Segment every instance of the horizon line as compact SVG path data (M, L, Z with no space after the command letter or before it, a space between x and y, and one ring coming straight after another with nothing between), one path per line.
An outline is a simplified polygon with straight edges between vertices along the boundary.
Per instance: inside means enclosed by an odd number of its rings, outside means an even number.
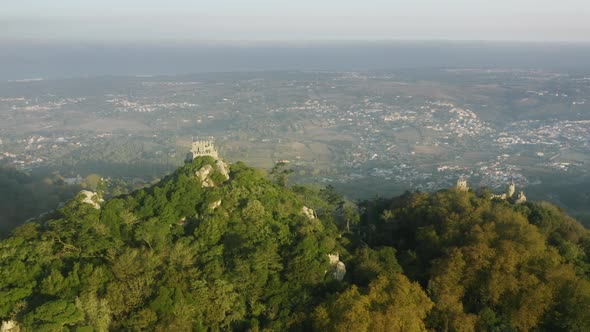
M517 44L528 45L586 45L590 46L590 40L551 40L525 39L521 40L499 39L454 39L432 38L400 38L348 39L328 38L306 39L290 39L292 38L276 39L175 39L145 39L141 38L135 39L86 39L62 38L0 38L0 43L29 43L44 44L48 43L63 44L69 44L76 43L82 46L85 44L123 44L130 45L139 44L143 45L148 44L173 45L196 45L200 44L211 45L234 45L257 44L289 44L293 45L310 44L314 45L321 44L380 44L397 43L401 44L406 43L437 43L460 44L509 44L513 45Z

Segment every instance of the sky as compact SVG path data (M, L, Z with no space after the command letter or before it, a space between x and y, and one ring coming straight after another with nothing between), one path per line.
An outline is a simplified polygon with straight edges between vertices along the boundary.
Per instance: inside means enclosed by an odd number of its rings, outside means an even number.
M338 41L379 40L478 40L590 42L590 1L582 0L356 0L135 0L0 0L0 40L164 41L176 42L191 41L311 41L334 40Z

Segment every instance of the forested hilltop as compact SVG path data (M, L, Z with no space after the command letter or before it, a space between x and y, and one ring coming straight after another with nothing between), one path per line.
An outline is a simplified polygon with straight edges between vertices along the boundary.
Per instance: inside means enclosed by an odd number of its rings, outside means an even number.
M277 167L269 174L239 162L229 165L209 157L200 157L182 167L153 186L102 202L100 194L83 193L53 213L15 229L11 236L0 242L0 318L5 329L28 331L96 331L119 330L142 331L270 330L363 331L590 331L590 232L555 206L545 203L515 204L453 189L434 193L408 193L392 199L376 199L353 206L329 187L323 189L287 184L288 170Z

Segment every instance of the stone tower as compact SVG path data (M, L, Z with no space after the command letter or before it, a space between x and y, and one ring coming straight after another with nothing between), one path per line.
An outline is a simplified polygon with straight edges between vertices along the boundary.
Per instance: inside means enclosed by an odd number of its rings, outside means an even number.
M515 185L514 181L512 181L508 184L507 189L507 193L506 191L507 198L510 198L514 196L515 192Z
M462 177L457 180L456 189L460 191L468 191L469 189L467 184L467 180L464 178Z
M199 140L193 142L191 150L187 156L187 160L192 160L197 157L207 156L211 156L215 159L218 159L218 153L214 145L212 140Z

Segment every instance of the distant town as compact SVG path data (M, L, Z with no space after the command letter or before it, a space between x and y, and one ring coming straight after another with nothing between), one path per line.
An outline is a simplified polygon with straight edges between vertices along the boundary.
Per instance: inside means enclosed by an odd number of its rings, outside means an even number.
M42 170L58 172L71 184L88 174L100 172L105 178L119 178L146 184L182 163L192 141L201 136L214 137L222 157L230 161L241 160L269 170L277 161L287 162L293 170L293 178L300 182L321 182L347 188L352 194L371 196L371 188L391 187L391 192L410 190L432 191L453 186L458 177L465 177L477 187L502 188L511 180L520 188L541 188L548 178L557 177L564 181L589 177L590 166L590 81L587 76L545 71L464 70L442 69L429 72L339 73L290 72L242 74L239 79L223 76L157 77L111 78L114 88L107 88L91 79L2 83L0 98L0 162L28 171ZM61 85L77 84L76 93L63 94ZM100 171L106 163L118 167L116 172ZM366 183L362 190L349 190L361 183Z

